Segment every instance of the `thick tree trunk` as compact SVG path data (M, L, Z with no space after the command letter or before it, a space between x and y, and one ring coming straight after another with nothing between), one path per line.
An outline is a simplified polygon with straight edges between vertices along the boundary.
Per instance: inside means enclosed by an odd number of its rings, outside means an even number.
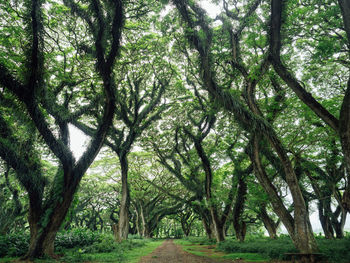
M344 238L344 227L346 222L347 212L345 209L340 206L338 206L336 210L332 215L331 222L336 235L336 238ZM340 215L340 220L338 220L338 218Z
M220 219L218 213L218 208L213 204L212 197L212 182L213 176L210 161L205 152L199 139L192 136L192 138L194 142L197 153L201 160L203 168L205 172L206 177L205 178L205 187L206 199L209 205L210 213L214 227L215 235L217 242L220 242L225 240L224 231L224 225L225 225Z
M266 209L267 208L263 205L262 204L259 210L259 216L261 217L261 221L262 220L266 230L267 230L269 235L271 239L276 239L277 237L277 230L279 223L275 223L270 217L267 213Z
M285 226L296 248L302 253L313 253L318 251L317 245L313 233L309 219L309 215L299 186L298 181L289 161L284 153L283 149L278 147L281 145L277 142L272 142L281 160L286 176L286 181L289 187L293 199L294 209L294 219L285 207L275 188L268 177L261 163L259 155L259 140L258 136L254 136L253 143L253 147L252 160L257 178L269 196L273 208L275 212L279 217Z
M334 233L329 215L329 214L333 212L330 209L330 205L329 203L329 208L327 204L326 205L322 202L326 202L326 200L319 200L318 207L319 212L319 216L320 222L326 239L334 239Z
M337 240L338 239L344 238L344 225L340 224L342 223L338 223L333 225L335 232Z
M129 228L129 215L130 199L130 195L128 181L128 165L127 154L123 154L119 156L121 166L122 188L122 195L120 209L118 227L118 242L120 242L127 239L128 238Z
M190 223L185 221L186 220L181 220L181 225L183 232L186 237L188 237L191 231L191 226L193 221L191 222Z
M221 242L225 240L225 234L224 236L225 230L225 224L221 222L221 221L218 217L217 213L212 207L211 212L211 214L213 219L213 223L214 227L215 235L217 242Z
M212 223L208 220L203 217L202 220L203 226L207 235L208 239L212 239L214 238Z
M41 257L45 255L51 257L55 257L54 250L54 243L56 235L62 224L72 202L76 187L72 186L65 191L61 202L54 200L50 207L43 212L37 205L38 200L31 198L30 203L29 215L28 219L30 228L30 242L28 251L23 258L26 259L31 259Z

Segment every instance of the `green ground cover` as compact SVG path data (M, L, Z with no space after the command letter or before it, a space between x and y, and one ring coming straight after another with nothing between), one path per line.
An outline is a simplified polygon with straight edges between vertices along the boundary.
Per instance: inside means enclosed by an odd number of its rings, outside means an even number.
M176 240L175 243L181 245L184 250L188 252L199 256L203 256L211 258L219 258L236 260L237 259L241 259L246 260L252 262L260 262L269 260L270 258L264 255L256 253L226 253L216 250L212 240L208 240L204 238L189 238L187 239Z
M223 252L227 255L221 257L226 258L235 259L240 258L251 261L262 261L271 259L278 260L285 260L290 259L284 254L297 252L291 240L288 236L282 236L275 240L265 237L248 237L246 241L242 243L232 238L227 238L227 240L216 245L215 247L215 251L219 252ZM342 239L329 240L322 237L316 237L320 252L328 262L350 262L350 237L346 237ZM200 246L211 245L215 244L215 240L211 240L201 237L189 237L189 238L178 240L177 243L183 246L186 251L195 254L199 251L202 256L204 254Z
M57 254L62 256L57 260L52 260L47 258L35 260L35 262L94 262L135 263L139 261L141 257L150 253L163 242L163 240L143 239L132 237L130 239L119 244L115 242L113 236L109 234L103 234L86 230L76 230L68 232L61 232L57 237L55 243L55 249ZM15 260L24 255L27 249L28 243L28 233L18 233L12 235L0 236L0 262L10 262Z

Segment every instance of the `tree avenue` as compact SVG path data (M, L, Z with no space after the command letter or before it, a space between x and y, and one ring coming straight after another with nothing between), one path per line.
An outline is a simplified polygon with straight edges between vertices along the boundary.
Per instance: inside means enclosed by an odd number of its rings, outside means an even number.
M282 224L298 252L308 255L320 252L309 215L317 210L320 225L326 239L346 238L345 225L350 206L350 3L346 0L309 1L255 0L194 1L190 0L155 1L92 0L0 0L0 55L0 235L5 236L18 231L29 231L30 239L24 260L46 256L55 258L55 240L58 233L82 228L103 232L113 232L116 241L122 244L131 234L147 238L204 235L220 244L232 235L241 243L247 235L264 230L273 239L277 239ZM73 125L83 132L88 140L79 158L74 156L71 145L74 132ZM219 9L214 15L207 6L208 1Z

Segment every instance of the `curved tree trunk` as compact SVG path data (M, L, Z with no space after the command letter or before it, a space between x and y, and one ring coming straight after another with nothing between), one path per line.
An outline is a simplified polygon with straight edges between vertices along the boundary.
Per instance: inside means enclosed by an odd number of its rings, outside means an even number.
M290 189L293 198L294 210L294 219L285 207L282 200L278 194L277 190L271 182L262 166L259 154L259 140L258 136L254 136L253 145L252 161L254 165L255 173L259 181L269 196L274 211L280 218L287 230L296 248L302 253L313 253L319 250L318 249L313 233L305 203L295 174L289 164L281 160L284 166L286 166L285 173L286 173L287 183Z

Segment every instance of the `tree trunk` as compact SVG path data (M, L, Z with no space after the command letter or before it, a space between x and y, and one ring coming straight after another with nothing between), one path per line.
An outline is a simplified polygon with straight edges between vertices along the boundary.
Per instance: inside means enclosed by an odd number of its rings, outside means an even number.
M141 230L140 228L141 220L137 205L135 205L136 221L136 226L137 234L140 236L142 236ZM141 207L140 209L142 209Z
M112 224L112 229L115 240L116 241L118 241L118 235L119 231L118 230L118 225L115 223Z
M217 242L221 242L225 240L225 238L224 234L225 230L224 228L225 224L222 223L217 214L217 210L216 212L215 208L211 208L211 214L213 219L213 223L214 227L215 235Z
M261 163L259 153L259 140L258 136L254 136L253 141L253 147L252 160L256 176L270 198L272 206L275 212L279 217L285 226L296 248L302 253L313 253L318 251L317 245L313 233L305 203L296 176L286 155L279 142L270 142L275 145L275 149L281 160L286 176L286 181L289 187L293 199L294 209L294 219L285 207L276 189L268 177Z
M213 239L214 237L212 230L211 222L208 222L208 220L206 220L203 216L202 220L203 226L207 235L208 239Z
M118 242L120 242L127 239L128 238L129 228L129 215L130 199L130 195L128 181L128 165L127 154L121 154L119 157L120 162L121 166L122 188L122 194L120 210L119 219L118 232L119 230L118 237Z
M266 230L267 230L269 235L271 239L276 239L277 237L277 231L278 223L275 223L270 217L267 213L266 209L267 208L263 205L262 204L259 210L259 216L261 217L261 221L262 220Z
M72 185L70 188L64 191L64 195L61 202L56 200L44 211L36 205L38 201L30 195L30 204L29 215L28 219L30 228L30 242L28 251L23 258L26 259L31 259L41 257L45 255L51 257L56 257L54 253L54 243L56 235L62 224L72 202L76 187Z
M350 77L347 84L347 89L344 97L340 113L340 117L339 122L340 123L339 132L342 148L344 156L348 182L347 186L343 194L342 205L346 211L350 213L350 157ZM350 38L349 41L350 43Z
M240 176L238 184L237 195L235 205L233 211L233 224L236 236L239 241L242 242L244 241L246 233L246 223L242 220L242 216L244 211L244 205L246 197L247 190L247 186L242 176Z
M332 215L332 217L331 221L334 231L335 229L336 238L344 238L344 227L346 222L347 212L345 209L340 206L338 206L336 210ZM338 222L338 218L340 215L340 219Z
M322 228L326 239L334 239L334 233L329 215L332 211L327 209L328 207L328 204L326 209L325 204L322 203L327 201L325 200L319 200L318 207L319 217ZM329 208L330 210L330 207Z
M224 223L222 223L220 219L218 214L218 210L217 206L213 204L212 195L212 183L213 177L212 170L209 158L207 156L202 146L202 141L192 136L193 142L194 142L197 153L201 160L203 168L205 172L205 187L206 199L209 205L210 213L214 227L215 235L218 243L225 240L224 233Z

